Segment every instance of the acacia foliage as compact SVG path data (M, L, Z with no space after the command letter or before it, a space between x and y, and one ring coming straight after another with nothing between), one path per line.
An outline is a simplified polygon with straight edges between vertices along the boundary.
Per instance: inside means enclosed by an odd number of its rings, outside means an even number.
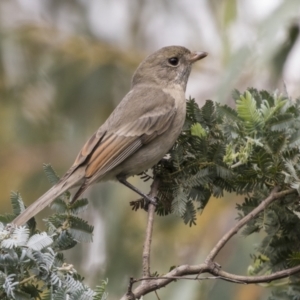
M155 169L155 173L160 179L160 201L156 212L161 215L173 212L181 216L185 223L192 225L196 223L197 210L203 210L208 202L213 197L222 197L225 191L237 194L244 198L244 202L236 207L238 214L238 219L244 217L260 204L262 200L269 196L273 188L277 187L279 191L294 189L294 193L289 194L277 200L249 222L242 232L246 236L261 231L265 233L261 242L256 244L256 252L252 254L253 263L249 268L249 274L254 275L261 274L267 274L300 264L300 200L300 99L294 100L279 94L250 88L243 93L234 90L233 96L235 103L235 108L215 103L209 100L200 109L195 101L190 99L187 103L187 117L184 129L170 153L169 159L163 160ZM300 299L300 289L299 282L300 276L295 275L280 282L280 288L273 290L271 299Z
M50 207L56 212L48 218L45 223L47 229L43 233L36 229L36 223L33 217L25 226L13 228L8 224L13 220L15 216L21 213L25 208L23 201L19 193L11 193L11 202L13 209L13 213L0 216L0 299L7 300L28 300L32 299L53 300L63 300L67 299L74 300L104 300L108 298L105 289L108 280L104 280L93 290L84 283L84 279L76 270L74 265L66 262L64 258L63 252L76 246L78 242L88 242L92 241L93 227L77 215L86 208L88 203L87 199L81 199L73 204L67 204L64 200L69 200L70 194L67 192L61 197L55 200ZM59 179L55 173L49 165L45 165L44 170L50 182L54 185Z
M192 225L196 220L196 210L204 209L211 196L220 197L227 191L247 196L255 191L264 195L274 186L278 186L282 189L289 187L300 192L299 167L300 123L299 100L293 100L276 93L271 93L250 88L244 94L237 91L233 93L236 109L207 100L201 109L192 98L187 103L187 116L184 128L174 147L171 149L169 158L161 161L155 168L155 175L160 177L160 202L157 212L161 214L175 213L183 217L184 221Z

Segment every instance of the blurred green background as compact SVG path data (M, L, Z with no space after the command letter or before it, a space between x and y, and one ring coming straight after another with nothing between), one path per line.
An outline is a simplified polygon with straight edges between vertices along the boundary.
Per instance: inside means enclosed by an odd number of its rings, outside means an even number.
M207 51L210 55L194 67L186 94L195 98L200 105L208 98L224 103L231 103L230 93L235 88L242 90L250 86L286 92L293 97L300 96L300 41L299 37L300 13L300 0L245 0L241 1L161 0L146 1L130 0L76 0L62 1L0 0L0 192L1 213L10 211L9 195L11 190L19 190L28 205L50 187L42 170L42 163L50 163L61 176L72 163L84 142L103 122L129 89L131 76L140 61L147 55L161 47L174 44L185 46L190 49ZM128 201L138 199L137 195L117 183L105 183L94 187L85 194L91 201L89 210L82 216L95 226L93 244L79 245L66 255L93 288L103 278L109 278L108 291L111 299L118 299L126 291L129 276L141 277L141 254L146 223L145 211L132 212ZM200 263L224 232L234 224L236 216L235 204L242 200L233 195L225 195L224 199L212 199L200 216L197 225L190 229L177 216L157 217L155 222L152 255L152 272L166 273L172 265ZM245 286L214 280L200 282L178 281L157 292L161 299L179 300L184 299L233 299L266 299L269 290L253 285ZM245 239L239 236L234 238L223 250L217 259L225 270L245 275L258 235ZM133 177L133 182L145 191L149 190L149 185ZM50 213L46 210L38 215L38 223ZM153 293L143 298L148 300L157 299Z

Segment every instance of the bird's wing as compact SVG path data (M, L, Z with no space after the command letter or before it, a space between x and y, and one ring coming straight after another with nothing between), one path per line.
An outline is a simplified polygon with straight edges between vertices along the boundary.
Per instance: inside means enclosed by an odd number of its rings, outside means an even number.
M88 162L86 170L86 177L92 177L96 172L99 176L110 170L119 164L143 146L153 140L156 136L160 135L168 129L176 113L176 109L174 105L173 109L157 114L149 115L132 121L116 132L109 133L105 136L100 144L94 150Z
M84 146L77 157L71 169L75 170L79 166L86 165L85 177L90 179L104 174L119 164L143 146L153 140L156 136L160 135L168 129L176 113L175 99L161 90L152 93L156 98L151 100L151 91L143 90L130 94L128 98L123 100L120 108L120 104L111 116L104 125L99 128L98 132L93 135ZM142 106L141 111L137 118L135 110L135 102L138 96L141 96L141 92L148 93L147 100ZM122 110L122 114L118 113ZM117 122L114 124L114 119Z

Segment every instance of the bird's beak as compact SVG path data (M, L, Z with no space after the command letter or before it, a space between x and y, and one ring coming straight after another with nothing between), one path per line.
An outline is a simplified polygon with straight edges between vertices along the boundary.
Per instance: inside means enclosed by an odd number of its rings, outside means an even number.
M189 60L188 58L189 62L193 63L206 57L208 54L207 52L195 51L196 52L192 52L190 55Z

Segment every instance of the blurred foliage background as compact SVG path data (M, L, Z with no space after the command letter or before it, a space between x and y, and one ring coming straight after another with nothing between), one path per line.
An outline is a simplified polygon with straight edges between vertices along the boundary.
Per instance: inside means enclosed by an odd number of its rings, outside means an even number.
M277 89L294 97L300 96L300 47L299 28L300 4L298 0L246 0L242 1L194 0L157 0L151 1L123 0L58 1L1 0L0 8L0 214L9 211L9 196L11 189L20 191L26 204L31 203L51 186L42 172L42 163L51 163L61 176L69 168L84 142L98 128L129 89L131 76L140 61L147 55L161 47L172 44L183 45L190 49L207 51L210 55L194 67L186 95L194 97L199 104L208 99L231 104L231 92L235 87L242 91L250 86L262 89ZM116 299L125 291L130 276L139 277L141 273L141 254L147 217L144 211L132 212L128 201L139 198L126 188L116 183L105 183L92 188L86 194L91 201L89 211L83 216L96 226L93 244L77 246L68 258L86 278L86 282L93 287L103 278L109 278L110 299ZM240 201L235 195L225 195L224 199L211 201L199 217L197 225L191 228L183 224L182 220L173 216L157 217L155 223L152 256L152 271L164 274L171 266L187 263L200 263L211 248L226 230L232 226L236 217L235 204ZM270 291L258 286L245 286L213 280L199 283L179 281L158 292L162 299L229 299L265 299ZM227 271L245 274L250 260L249 253L255 248L255 236L245 239L236 237L222 252L217 260ZM131 181L148 192L149 185L134 177ZM39 222L48 215L46 209L38 217ZM144 297L149 300L156 299L155 294Z

